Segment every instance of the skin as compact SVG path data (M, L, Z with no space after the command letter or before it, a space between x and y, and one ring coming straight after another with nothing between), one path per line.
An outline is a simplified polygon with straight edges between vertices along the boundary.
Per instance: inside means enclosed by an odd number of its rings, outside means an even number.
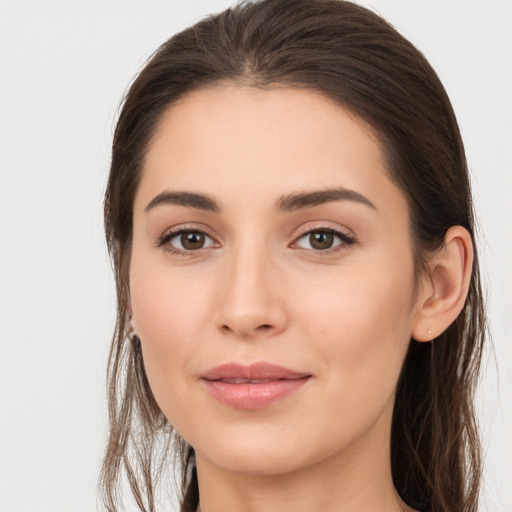
M464 229L454 226L447 235L445 248L432 259L430 277L421 277L416 295L407 198L390 180L380 146L367 125L343 108L314 92L281 88L265 90L229 85L195 91L171 106L162 119L148 152L134 206L134 226L130 273L132 324L141 341L146 372L155 398L169 421L195 449L202 512L400 511L409 509L397 496L391 479L389 444L395 389L410 338L427 342L445 329L462 308L471 266L471 243ZM299 391L259 410L237 409L216 401L206 390L199 376L214 366L233 361L243 364L264 360L312 375ZM274 206L280 197L299 192L342 187L358 193L374 206L350 198L279 213ZM221 206L219 213L171 203L146 208L157 195L171 191L187 191L211 195ZM179 235L161 245L160 241L172 228L205 231L205 246L179 256L168 250L181 248ZM307 232L329 228L354 238L353 244L333 237L334 250L315 249Z

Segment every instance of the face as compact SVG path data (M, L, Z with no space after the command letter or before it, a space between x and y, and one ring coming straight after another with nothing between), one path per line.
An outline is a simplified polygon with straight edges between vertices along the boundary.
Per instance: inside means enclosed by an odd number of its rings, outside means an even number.
M154 396L167 419L195 449L197 461L227 470L257 474L281 474L327 461L347 460L388 444L395 387L416 319L415 284L407 203L403 194L389 179L380 146L365 123L341 107L316 93L285 88L268 90L231 86L219 87L193 92L168 109L150 146L134 206L134 226L130 273L131 306L135 331L141 339L145 367Z

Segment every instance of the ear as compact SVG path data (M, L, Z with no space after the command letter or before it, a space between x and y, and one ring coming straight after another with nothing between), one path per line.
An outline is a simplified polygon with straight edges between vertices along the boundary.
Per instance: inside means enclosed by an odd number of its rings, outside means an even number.
M430 341L444 332L457 317L463 308L468 291L473 267L473 246L471 237L467 230L460 226L452 226L446 233L443 247L429 260L430 274L423 279L421 291L419 295L412 333L412 338L418 341Z
M130 315L130 323L131 331L135 333L137 333L137 326L134 318L133 315Z
M135 320L133 312L132 304L131 303L131 299L129 299L128 303L128 307L127 307L129 315L129 322L131 329L132 332L136 333L137 331L136 323Z

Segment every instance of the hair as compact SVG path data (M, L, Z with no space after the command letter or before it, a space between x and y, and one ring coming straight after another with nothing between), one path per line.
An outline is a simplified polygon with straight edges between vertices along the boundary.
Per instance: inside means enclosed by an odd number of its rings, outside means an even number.
M100 479L103 501L109 512L119 510L119 485L123 474L141 511L156 511L155 496L163 472L177 461L181 477L181 512L195 512L199 497L194 451L174 430L157 405L146 378L140 345L131 340L128 277L131 253L133 205L146 154L158 124L169 105L193 90L227 83L261 88L284 87L308 89L328 97L366 121L378 136L391 180L402 190L408 202L416 276L428 271L428 256L442 247L447 229L457 224L464 227L476 241L469 177L462 140L450 101L437 75L421 53L392 26L370 10L343 0L263 0L242 2L218 14L206 18L170 38L154 53L126 93L115 131L110 172L104 206L106 237L114 268L117 291L117 321L108 364L108 388L110 431ZM394 483L403 500L418 510L436 512L477 512L481 473L481 452L474 408L474 392L480 368L486 323L476 250L466 304L457 319L430 344L411 341L398 382L392 422L391 445L391 466Z

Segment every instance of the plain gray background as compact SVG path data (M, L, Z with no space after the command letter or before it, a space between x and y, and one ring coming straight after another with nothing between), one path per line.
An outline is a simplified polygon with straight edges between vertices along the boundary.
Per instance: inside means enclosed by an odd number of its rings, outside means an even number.
M0 0L0 512L83 512L96 510L96 482L106 433L105 378L106 358L114 321L114 287L102 233L102 197L109 165L109 150L117 108L129 81L156 47L177 30L232 3L228 0L192 0L40 1ZM512 204L512 0L367 0L360 2L379 11L422 50L438 72L454 104L467 149L481 230L481 255L496 355L488 354L479 400L486 456L484 497L481 512L512 512Z

